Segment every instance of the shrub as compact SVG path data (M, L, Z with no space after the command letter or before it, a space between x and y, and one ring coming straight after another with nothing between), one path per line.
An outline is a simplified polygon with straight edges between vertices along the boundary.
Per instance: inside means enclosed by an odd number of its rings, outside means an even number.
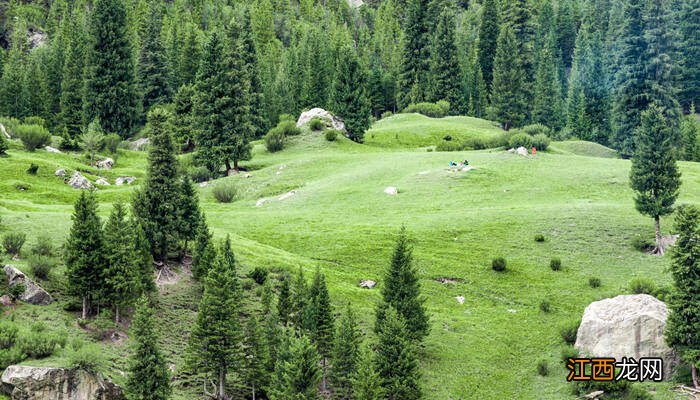
M269 273L267 269L262 267L256 267L251 271L250 276L257 284L262 285L264 284L267 278L268 274Z
M549 373L549 369L548 362L545 360L539 360L537 364L537 371L540 376L547 376Z
M44 280L48 279L52 270L57 266L57 262L54 258L42 255L34 255L29 258L28 263L30 270L35 277Z
M265 145L267 150L271 153L277 152L283 150L285 143L285 136L283 131L277 127L272 129L266 134L264 139Z
M32 175L36 175L38 171L39 167L37 164L31 163L29 168L25 171L29 174Z
M103 141L104 148L110 153L113 154L117 153L117 150L122 141L120 136L115 133L104 136Z
M48 145L51 139L51 135L47 129L39 125L19 125L15 127L15 133L20 139L26 150L32 152L41 147Z
M657 289L655 284L651 279L640 277L638 277L631 280L629 284L630 291L635 294L645 294L654 295Z
M0 370L4 369L12 365L18 364L25 360L28 357L16 346L9 349L0 349Z
M25 334L18 340L17 345L23 353L32 358L37 359L45 358L52 355L57 345L58 340L54 337L45 333L39 332L30 332Z
M436 104L442 111L445 115L448 115L451 107L451 105L448 101L444 100L440 100L436 102Z
M552 132L550 128L545 125L541 124L533 124L525 126L520 130L523 132L529 135L534 136L539 134L543 134L547 136L551 136Z
M37 125L43 127L47 127L46 122L44 118L37 116L28 116L23 119L23 124L26 125Z
M106 311L102 310L96 318L88 323L87 326L90 332L90 336L95 340L103 340L107 338L115 331L116 327L114 320L114 314L110 311Z
M641 235L637 235L632 238L631 243L632 247L637 250L645 252L650 250L654 247L654 243L646 237Z
M578 329L580 325L580 321L572 321L561 328L559 332L562 339L566 344L572 345L576 342L577 334Z
M79 346L73 346L75 350L70 353L68 359L70 367L87 371L93 373L100 373L105 369L107 364L102 350L99 346L92 344L87 344ZM79 347L76 350L75 347Z
M443 138L444 141L451 141L452 139L451 135L445 135Z
M280 130L284 136L296 136L300 134L301 134L301 129L297 127L295 122L293 121L283 121L279 123L278 124L276 128Z
M334 130L327 130L325 133L325 138L326 140L331 142L336 140L338 136L338 131Z
M237 195L237 188L235 184L231 181L225 181L213 186L212 193L216 200L221 203L229 203L234 200Z
M561 260L558 258L552 258L550 261L550 266L551 270L556 271L562 270L561 269Z
M537 242L544 242L545 240L545 236L542 234L537 234L534 236L534 240Z
M80 142L80 147L86 152L89 157L91 164L94 163L96 154L104 148L104 135L103 130L98 119L95 119L89 124L86 132L81 135Z
M8 153L6 153L9 148L9 146L5 138L4 134L0 133L0 157L1 155L5 155Z
M601 282L600 278L594 277L590 277L588 283L589 281L589 286L593 288L597 288L601 286Z
M314 131L321 131L325 129L325 123L319 118L314 118L310 120L309 125L310 129Z
M532 146L532 142L533 138L529 135L524 133L515 133L510 137L508 141L508 145L512 148L516 148L521 147L529 148Z
M22 123L17 118L7 117L0 117L0 124L2 124L5 128L6 132L10 135L11 138L15 138L18 136L15 132L15 128Z
M532 137L532 143L531 141L532 146L536 148L536 150L541 151L546 151L550 144L550 140L549 137L543 134L537 134Z
M577 358L578 356L578 351L572 346L574 345L567 345L562 348L561 352L561 356L562 360L566 363L569 358Z
M26 287L24 284L20 283L16 283L8 288L8 294L13 301L17 301L25 292L26 291Z
M417 113L433 118L441 118L445 116L446 112L436 103L423 102L421 103L411 104L404 109L402 113Z
M0 320L0 349L8 349L14 346L17 338L18 330L17 326L13 323L9 321L5 320Z
M6 234L3 238L3 247L8 254L13 255L19 255L24 244L26 240L26 234L20 233L11 232Z
M188 173L190 177L194 182L198 183L208 181L211 177L211 173L208 168L202 166L197 167L193 167L188 169Z
M278 116L278 123L284 122L286 121L290 121L294 122L296 120L295 117L290 114L282 114Z
M539 307L540 311L541 311L545 313L549 313L551 310L551 305L549 301L548 300L544 300L540 302Z
M462 144L455 141L446 141L442 140L436 147L436 151L446 152L455 151L460 151L464 150L464 148Z
M492 269L495 271L501 272L506 270L506 267L507 263L504 257L499 257L492 260Z
M380 119L384 119L393 116L393 112L391 111L386 111L381 114Z
M36 242L30 249L30 253L35 255L50 256L54 255L54 249L52 241L50 236L46 235L42 235L37 237Z

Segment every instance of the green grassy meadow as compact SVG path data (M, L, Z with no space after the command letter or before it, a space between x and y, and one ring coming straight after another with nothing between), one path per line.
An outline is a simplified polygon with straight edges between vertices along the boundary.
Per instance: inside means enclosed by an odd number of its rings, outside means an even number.
M413 239L415 259L433 326L421 354L424 392L429 399L573 399L560 355L563 345L558 328L579 317L589 302L627 292L627 283L636 276L649 277L661 286L671 283L666 268L670 261L633 250L629 242L637 233L653 237L652 221L636 213L628 183L629 161L613 158L604 147L580 142L553 143L551 151L525 158L499 149L450 153L424 150L447 134L460 138L501 134L492 123L463 116L436 120L414 115L397 115L377 123L366 135L367 143L361 146L343 138L327 143L321 133L308 133L292 138L286 150L271 155L257 142L252 160L244 164L252 176L246 179L242 174L222 179L237 181L241 196L230 204L218 204L210 193L217 181L199 189L209 225L218 239L229 233L243 274L257 266L293 271L302 266L309 276L318 267L326 274L336 311L350 303L360 316L364 330L370 335L374 307L381 292L358 288L360 279L374 279L381 285L383 272L389 261L396 231L404 224ZM71 221L72 204L79 194L53 175L56 168L89 169L82 155L23 152L14 146L8 157L0 158L0 211L2 231L27 231L29 244L38 234L49 233L59 245L66 237ZM175 285L163 286L160 313L163 347L170 360L180 367L189 327L196 310L196 291L187 277ZM21 305L8 312L18 321L41 321L70 337L86 335L77 325L74 314L61 310L60 279L47 287L56 287L58 302L48 307ZM124 174L144 178L145 153L120 150L115 169L104 174L111 181ZM684 178L679 203L697 203L700 198L700 164L679 163ZM106 216L114 200L128 201L134 186L109 186L97 191L102 213ZM124 343L102 344L113 366L109 374L120 383L127 348ZM449 172L448 161L468 159L475 169L468 172ZM498 274L489 267L494 257L506 257L509 270ZM669 384L656 384L655 399L675 398ZM549 361L550 376L539 376L535 366L540 359ZM192 399L192 389L178 383L176 399ZM561 258L563 269L555 273L548 267L551 257ZM61 353L49 359L24 363L63 364ZM37 177L24 172L32 161L40 166ZM590 277L600 277L603 286L593 289L587 284ZM538 307L543 300L550 301L553 311L544 314ZM396 197L382 193L388 185L399 188ZM661 220L665 234L670 231L671 218ZM546 241L538 244L533 236L544 233ZM278 197L294 189L295 194L281 201ZM31 185L27 191L15 189L18 183ZM465 296L464 304L457 303L456 296ZM439 283L440 278L449 278L453 283ZM24 260L12 263L24 269Z

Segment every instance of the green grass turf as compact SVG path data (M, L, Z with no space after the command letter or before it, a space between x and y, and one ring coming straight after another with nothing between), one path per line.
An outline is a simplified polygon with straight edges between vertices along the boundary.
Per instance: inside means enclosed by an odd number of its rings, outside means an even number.
M619 158L618 154L614 150L602 145L593 142L577 140L569 140L567 141L555 142L550 145L550 150L555 153L580 155L584 156L606 158Z
M222 179L238 182L241 196L231 204L217 204L211 193L214 183L200 190L202 207L217 238L230 233L242 274L257 266L293 271L302 266L309 277L317 266L327 275L333 303L339 311L348 302L359 312L363 328L369 334L379 290L362 290L357 285L360 279L382 280L397 230L404 224L413 238L415 259L431 319L431 332L420 355L426 399L573 399L560 358L559 326L579 318L589 302L626 292L629 280L637 276L649 277L661 285L669 284L668 257L659 258L634 251L629 242L639 232L652 236L652 221L636 213L628 184L629 160L540 152L536 157L522 157L502 151L439 153L393 147L388 152L378 144L360 145L343 139L329 144L319 132L292 138L286 150L270 155L259 142L254 149L254 160L245 163L253 177L238 175ZM70 227L71 204L78 194L52 175L54 166L79 167L83 161L76 156L12 151L10 157L0 159L0 214L3 218L3 231L22 230L32 237L49 231L60 244ZM160 312L163 348L170 360L180 365L196 302L192 287L187 280L166 289ZM70 335L85 335L75 324L75 315L61 311L60 303L46 307L19 306L14 312L19 320L41 319ZM678 203L696 203L700 196L700 164L680 163L684 183ZM131 174L142 178L145 154L123 151L111 176ZM128 199L133 187L110 187L97 193L105 215L114 199ZM110 374L120 382L125 346L104 344L114 367ZM476 170L453 173L446 168L450 159L468 158ZM498 274L489 268L492 257L507 257L509 271ZM31 160L46 166L46 173L30 178L24 171ZM654 398L674 398L669 384L658 384ZM551 373L546 377L537 376L536 363L541 359L549 361ZM193 392L178 380L177 399L191 398ZM6 181L26 181L33 186L29 191L19 192ZM548 261L554 256L562 259L563 271L551 272ZM541 300L550 300L554 311L546 315L539 310ZM588 277L600 277L603 286L596 289L588 287ZM400 194L391 197L382 192L386 186L397 186ZM547 236L544 244L533 241L537 232ZM456 283L442 285L437 278L455 278ZM278 197L292 189L298 192L283 201ZM663 218L662 227L669 233L670 218ZM61 364L59 356L41 362ZM255 206L260 198L268 199L262 206ZM462 306L454 297L465 296Z

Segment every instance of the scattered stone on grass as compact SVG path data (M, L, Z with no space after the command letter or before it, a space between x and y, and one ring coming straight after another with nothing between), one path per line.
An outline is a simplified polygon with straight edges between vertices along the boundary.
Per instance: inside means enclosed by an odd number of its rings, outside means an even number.
M297 190L292 190L288 192L280 196L279 196L278 200L281 201L285 200L293 196L297 193Z
M7 131L4 125L2 124L0 124L0 133L2 133L6 139L11 139L11 137Z
M375 287L377 283L376 281L370 280L363 280L359 282L359 287L367 289L371 289Z
M97 185L106 186L110 186L110 184L106 179L102 178L98 178L95 182Z
M522 147L518 147L516 151L518 155L524 156L528 156L528 152L526 148L521 146Z
M207 187L209 183L208 181L203 181L205 182L200 182L198 186L201 188Z
M61 177L65 177L66 175L66 170L64 169L57 169L55 172L55 176Z
M384 189L384 193L388 195L397 195L398 193L398 189L395 187L388 187Z
M442 284L455 284L460 283L464 280L460 278L450 277L439 277L435 279L436 281Z
M115 181L115 185L120 186L124 184L131 185L136 179L135 177L125 176L120 176L122 177L118 177Z
M4 271L8 279L8 286L14 286L20 284L25 285L25 292L21 295L19 299L30 304L39 305L49 305L53 300L50 294L29 278L27 278L25 274L13 266L11 265L4 265Z
M70 180L66 183L75 189L90 189L94 188L93 184L79 172L77 171L72 174Z
M455 297L455 298L459 304L464 304L465 300L465 297L463 296L459 296Z
M263 205L268 201L268 199L262 198L260 199L258 199L255 206L258 207L262 206Z
M112 169L114 164L114 160L111 158L105 158L105 159L97 161L96 166L101 169L111 170Z
M50 153L54 153L59 154L63 152L58 149L50 146L45 146L45 150Z

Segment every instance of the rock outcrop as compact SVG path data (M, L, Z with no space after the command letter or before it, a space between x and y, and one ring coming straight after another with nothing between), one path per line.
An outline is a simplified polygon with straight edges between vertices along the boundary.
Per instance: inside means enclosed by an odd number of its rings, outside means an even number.
M94 182L98 185L105 186L109 186L110 184L106 179L102 178L99 178Z
M25 285L25 292L20 296L20 300L31 304L40 305L49 305L53 300L50 294L33 281L25 276L26 275L12 265L4 265L4 271L8 279L8 286L14 286L20 284Z
M114 164L114 160L111 158L105 158L105 159L97 161L96 166L101 169L111 170Z
M50 153L52 153L59 154L63 152L58 149L50 146L45 146L45 150Z
M343 134L347 134L347 130L343 121L329 112L321 108L314 108L301 114L296 124L297 128L309 123L312 119L317 118L323 121L326 125L326 127L334 129L339 131L343 133Z
M130 185L137 179L134 177L120 176L122 177L118 177L115 181L115 185L120 186L124 184Z
M375 287L377 283L376 281L370 280L362 280L359 284L360 287L362 288L371 289Z
M66 175L66 170L64 169L57 169L55 172L55 176L61 177L65 177Z
M11 137L9 133L7 131L4 125L2 124L0 124L0 134L5 135L3 136L7 139L11 139Z
M575 346L581 353L594 357L614 357L619 361L624 357L634 357L638 362L641 357L659 357L663 359L664 365L664 379L670 379L674 368L678 363L678 358L672 349L667 346L664 339L664 332L668 312L666 304L650 295L642 294L636 295L623 295L591 303L585 310L577 335Z
M73 173L70 179L67 183L72 187L76 189L91 189L94 187L92 183L78 171Z
M38 367L11 365L5 370L0 379L2 383L2 391L8 395L13 400L125 400L122 391L118 386L107 379L83 370L60 368Z

